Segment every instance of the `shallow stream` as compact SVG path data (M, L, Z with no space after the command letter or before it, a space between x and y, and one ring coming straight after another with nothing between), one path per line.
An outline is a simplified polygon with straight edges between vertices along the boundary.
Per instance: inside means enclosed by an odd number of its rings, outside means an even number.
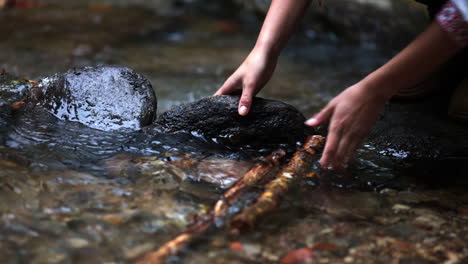
M196 136L157 134L150 137L124 131L104 132L34 113L26 113L16 117L4 136L6 141L0 146L0 263L132 263L145 253L155 249L180 232L200 214L207 212L228 186L249 169L256 157L268 154L269 150L248 147L234 150ZM346 173L339 174L321 171L317 178L305 178L293 188L278 210L259 223L252 232L239 236L229 236L225 226L211 230L177 256L170 259L169 263L278 263L288 252L304 247L313 248L313 263L468 263L468 206L467 181L450 178L450 170L432 168L429 163L417 164L407 160L405 151L379 149L367 142L359 151ZM130 5L125 1L75 1L71 4L57 1L43 1L39 7L0 10L0 70L33 80L74 67L104 64L115 64L129 66L150 79L158 97L158 114L172 106L211 95L242 61L252 47L261 24L261 17L224 1L187 1L148 1ZM401 47L400 42L390 46L371 38L355 42L342 37L339 33L318 29L306 23L296 33L281 58L275 76L259 96L283 101L296 106L307 118L322 107L341 90L352 84L383 63ZM420 7L394 0L396 9L384 9L395 19L401 14L413 14L416 21L424 17ZM254 190L230 210L232 214L253 200L259 190Z

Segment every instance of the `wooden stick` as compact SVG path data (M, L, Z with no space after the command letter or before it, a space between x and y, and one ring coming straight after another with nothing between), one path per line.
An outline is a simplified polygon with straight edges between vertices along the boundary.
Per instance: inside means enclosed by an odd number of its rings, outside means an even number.
M261 181L267 181L270 179L265 179L265 177L272 168L280 164L280 162L286 155L285 151L281 149L275 151L268 156L260 159L258 163L253 166L244 176L243 178L236 182L236 184L223 194L223 199L221 199L216 203L214 208L213 213L215 220L217 220L224 216L228 209L234 202L238 200L241 195L245 193L248 188L249 187L253 186Z
M267 185L264 192L254 204L247 208L239 214L235 216L231 224L231 233L236 234L251 229L259 218L277 208L281 201L282 196L286 193L293 183L300 179L311 166L316 159L319 152L323 147L325 142L325 138L320 136L311 136L306 141L303 147L296 152L286 167L278 173L277 177Z
M178 253L181 249L207 230L210 226L214 224L216 219L224 217L230 205L237 201L241 195L245 192L248 187L253 185L262 180L263 176L267 175L270 170L275 166L279 164L280 160L286 156L285 150L279 150L275 151L267 157L263 158L256 164L230 189L225 193L223 198L216 203L214 209L209 213L197 219L195 223L188 227L187 231L180 233L174 238L163 245L157 250L147 253L141 260L137 261L137 264L164 264L170 256Z

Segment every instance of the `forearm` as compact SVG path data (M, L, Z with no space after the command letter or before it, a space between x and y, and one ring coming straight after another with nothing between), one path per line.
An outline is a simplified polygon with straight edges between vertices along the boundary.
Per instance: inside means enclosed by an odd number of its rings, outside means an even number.
M459 51L462 48L446 34L436 22L433 22L428 29L396 56L384 65L374 72L368 75L362 82L368 87L372 87L377 92L387 99L398 92L398 90L415 85L436 69L443 63Z
M285 46L287 41L301 19L311 0L273 0L270 7L255 46L255 49L265 53L269 56L278 56L281 51Z

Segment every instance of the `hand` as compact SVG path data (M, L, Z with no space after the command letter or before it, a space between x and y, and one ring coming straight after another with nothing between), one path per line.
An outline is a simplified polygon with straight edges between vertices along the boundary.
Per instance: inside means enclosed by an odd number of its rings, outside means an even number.
M265 52L254 49L240 66L225 82L222 86L214 95L241 94L241 98L239 103L238 110L239 114L243 116L247 115L251 107L253 96L257 94L270 79L275 69L276 65L277 57L269 55Z
M367 135L369 131L376 121L388 96L378 92L377 87L368 86L361 82L348 88L329 102L328 105L312 118L306 121L306 125L313 126L318 126L330 120L329 130L326 145L320 162L322 167L331 169L342 170L349 160L356 149L361 145L363 140Z

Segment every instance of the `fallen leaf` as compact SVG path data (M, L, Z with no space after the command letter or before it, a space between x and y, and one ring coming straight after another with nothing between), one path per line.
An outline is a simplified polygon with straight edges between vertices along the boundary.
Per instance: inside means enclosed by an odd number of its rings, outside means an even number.
M24 107L25 106L25 102L23 101L19 101L21 102L16 102L11 105L12 109L14 110L18 110Z
M232 242L229 246L230 249L236 251L241 251L243 248L243 246L241 242L235 241L237 242Z
M290 252L284 257L280 260L280 264L291 264L308 263L312 263L313 257L314 256L313 251L311 248L302 248Z

